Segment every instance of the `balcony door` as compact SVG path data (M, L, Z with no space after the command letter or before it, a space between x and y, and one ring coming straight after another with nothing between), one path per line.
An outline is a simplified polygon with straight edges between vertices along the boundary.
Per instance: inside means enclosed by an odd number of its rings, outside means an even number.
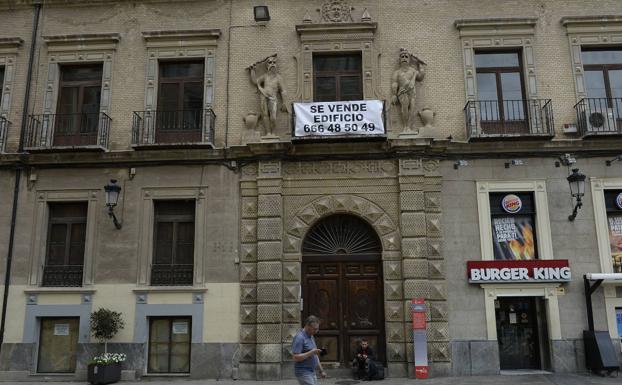
M591 124L594 129L600 126L593 121L599 117L602 121L602 129L608 131L622 130L622 49L584 49L582 52L582 57L584 68L586 91L588 96L587 101L584 105L588 113L588 119L592 119Z
M180 62L159 62L159 71L158 104L156 115L156 143L184 143L201 142L204 114L203 96L204 62L200 61Z
M102 81L102 64L94 65L69 65L60 67L60 84L57 114L54 120L54 146L75 146L96 145L100 116L100 105Z
M525 96L521 55L517 52L484 51L475 53L475 57L479 113L481 118L481 129L483 134L490 135L517 134L528 133L529 129L527 118L527 107Z
M363 100L361 54L342 54L340 55L314 55L313 59L314 75L314 100L317 102L332 101L342 101Z

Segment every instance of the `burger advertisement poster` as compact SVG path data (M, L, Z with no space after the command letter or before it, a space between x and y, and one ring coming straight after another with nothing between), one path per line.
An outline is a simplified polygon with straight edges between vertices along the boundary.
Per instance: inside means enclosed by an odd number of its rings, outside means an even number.
M535 229L533 216L529 214L522 214L523 207L523 203L519 196L512 194L506 194L501 201L502 210L509 215L494 216L492 219L492 227L494 250L494 257L498 260L530 260L536 258L536 254L534 238L534 231Z

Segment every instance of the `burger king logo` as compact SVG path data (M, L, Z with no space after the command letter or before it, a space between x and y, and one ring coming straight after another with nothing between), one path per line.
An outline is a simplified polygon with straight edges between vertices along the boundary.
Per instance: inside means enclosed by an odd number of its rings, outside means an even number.
M622 209L622 192L616 196L616 204L619 209Z
M522 202L520 198L516 195L512 194L507 194L503 199L501 203L502 207L506 212L511 213L515 213L519 212L522 208Z

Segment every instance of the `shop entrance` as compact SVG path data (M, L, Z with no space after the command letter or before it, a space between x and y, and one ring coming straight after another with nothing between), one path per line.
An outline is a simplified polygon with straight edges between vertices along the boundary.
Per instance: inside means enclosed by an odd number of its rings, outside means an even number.
M378 361L385 361L383 284L381 254L381 243L372 227L362 220L348 215L333 215L322 220L312 227L303 243L302 286L303 304L302 316L303 320L310 315L316 315L321 319L320 330L316 337L317 347L325 347L328 353L322 360L328 362L338 362L348 366L355 354L358 340L364 336L376 352Z
M71 373L75 372L76 366L76 356L79 333L79 318L62 318L41 318L40 323L40 332L37 368L37 373Z
M546 314L542 298L536 297L501 297L495 300L497 336L499 345L500 363L501 370L531 369L545 369L549 368L547 324Z

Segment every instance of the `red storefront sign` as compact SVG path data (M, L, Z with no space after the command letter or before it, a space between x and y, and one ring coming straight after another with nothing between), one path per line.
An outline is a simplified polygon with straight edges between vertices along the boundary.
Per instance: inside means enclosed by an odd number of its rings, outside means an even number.
M424 298L412 298L411 303L411 308L413 331L413 346L415 373L415 378L420 379L428 378L428 362L426 322L426 304Z
M571 279L571 273L568 260L497 260L493 261L467 261L467 272L469 283L504 283L527 282L569 282Z

